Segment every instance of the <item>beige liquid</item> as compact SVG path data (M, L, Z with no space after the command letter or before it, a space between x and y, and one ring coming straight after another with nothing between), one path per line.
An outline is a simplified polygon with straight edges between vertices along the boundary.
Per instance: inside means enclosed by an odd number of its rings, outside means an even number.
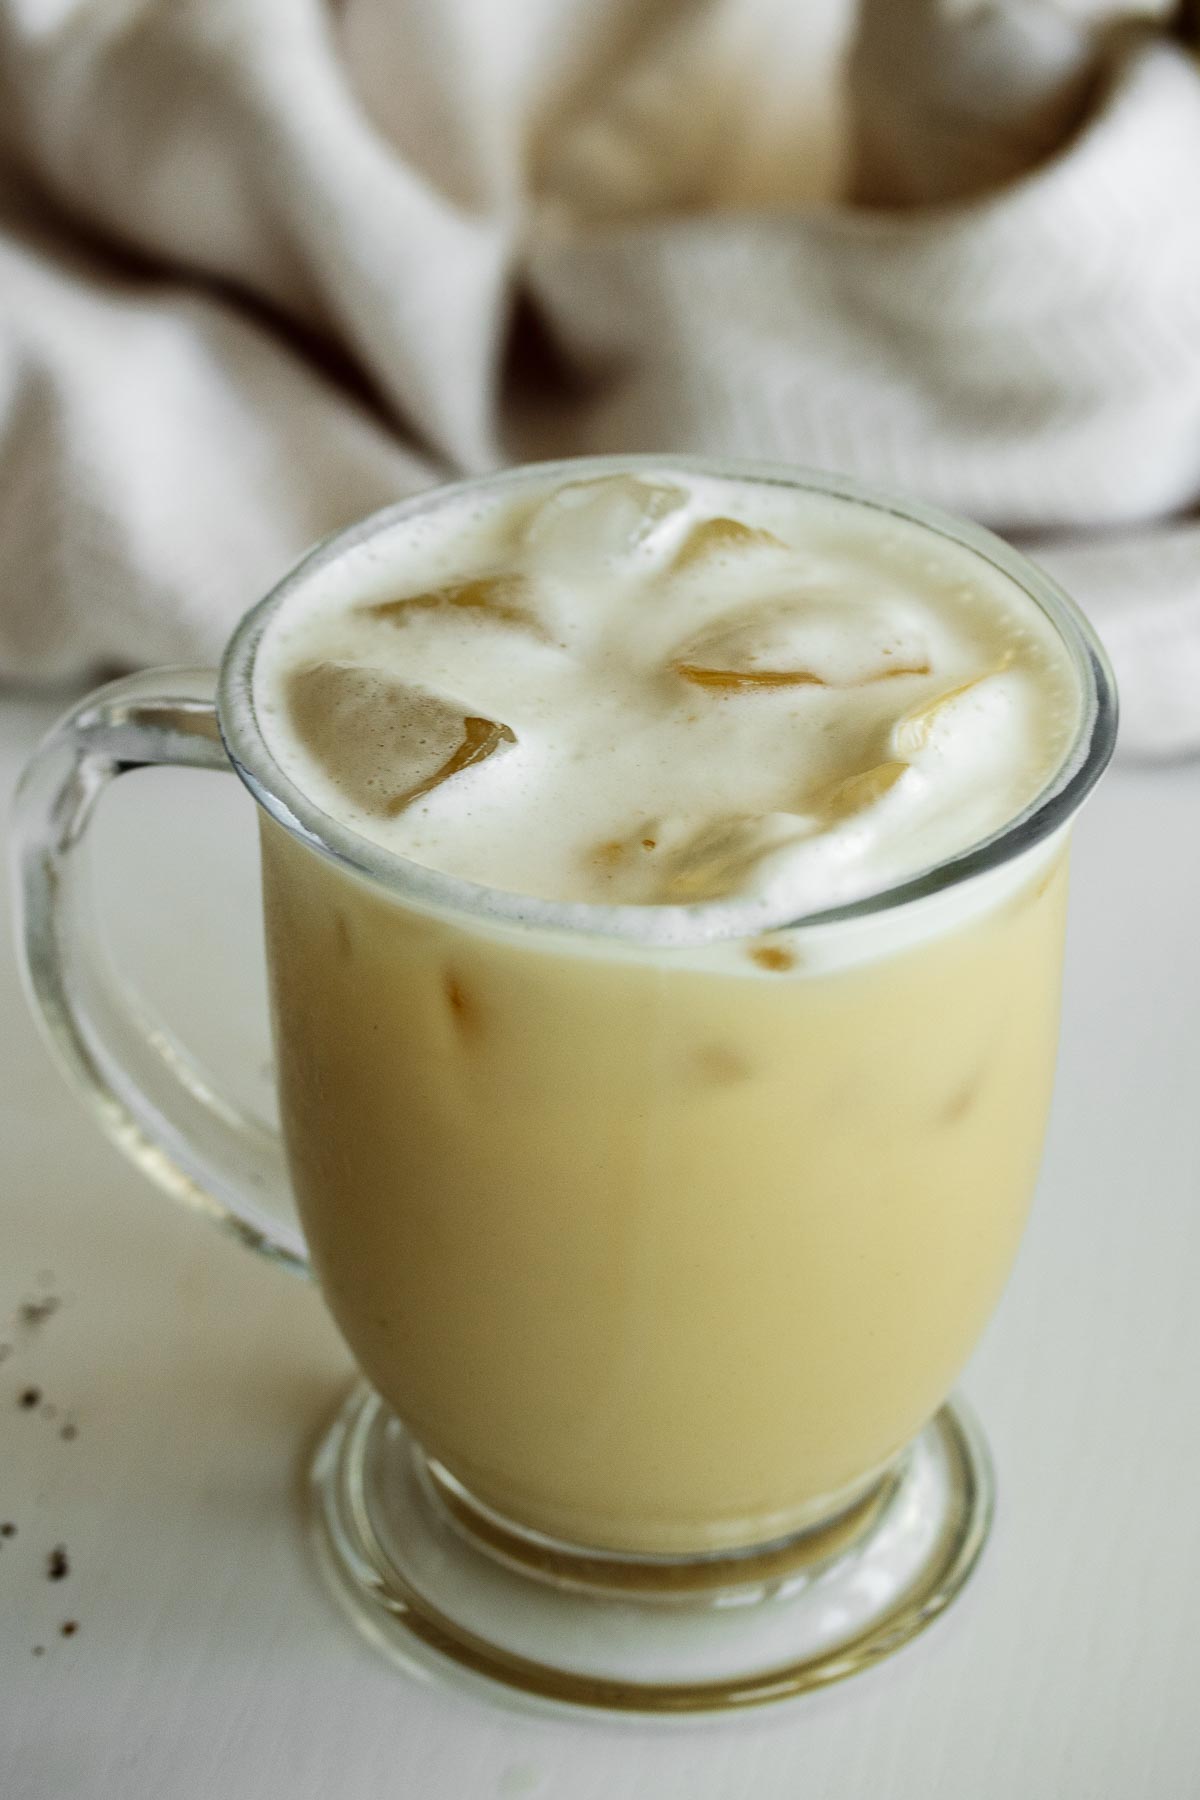
M407 908L263 821L267 936L286 1143L305 1230L327 1302L363 1371L429 1450L479 1497L519 1522L581 1544L652 1553L758 1542L826 1515L891 1458L944 1399L995 1305L1018 1243L1043 1137L1056 1037L1066 874L1062 850L969 921L867 962L825 973L787 964L804 938L744 948L712 971L657 953L442 918Z

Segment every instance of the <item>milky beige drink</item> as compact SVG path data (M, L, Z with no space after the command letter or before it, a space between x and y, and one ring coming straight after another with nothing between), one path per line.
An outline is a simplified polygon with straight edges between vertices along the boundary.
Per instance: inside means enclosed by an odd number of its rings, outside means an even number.
M1079 731L1079 679L1053 627L1010 577L964 547L878 507L769 480L723 480L666 465L579 482L541 472L436 500L298 586L271 617L255 666L256 714L277 764L330 817L411 866L403 899L263 819L266 918L285 1135L305 1232L325 1294L359 1364L425 1447L478 1497L521 1524L595 1548L681 1552L760 1542L821 1518L862 1490L944 1399L993 1308L1014 1254L1035 1174L1052 1076L1065 887L1061 833L983 872L885 906L877 901L1006 827L1055 779Z

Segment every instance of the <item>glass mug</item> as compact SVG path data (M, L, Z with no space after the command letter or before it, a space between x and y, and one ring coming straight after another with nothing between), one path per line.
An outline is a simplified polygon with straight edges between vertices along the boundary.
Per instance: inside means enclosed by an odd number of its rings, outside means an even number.
M252 671L264 627L289 595L353 570L407 519L472 483L410 499L325 542L244 618L218 674L171 670L129 677L84 700L43 745L25 774L20 817L25 952L31 990L54 1049L110 1134L148 1175L273 1259L314 1274L367 1384L352 1394L321 1446L312 1477L324 1567L359 1626L401 1659L453 1665L552 1701L651 1712L742 1706L803 1691L873 1663L937 1616L966 1580L987 1535L993 1490L985 1444L962 1403L945 1399L996 1303L1014 1257L1037 1169L1055 1062L1069 823L1111 756L1116 720L1113 678L1089 624L1044 574L987 532L841 479L761 466L646 457L594 459L489 477L486 486L685 467L830 494L895 514L1001 568L1053 622L1077 670L1081 716L1076 740L1044 792L990 839L872 898L804 919L756 946L647 947L612 934L612 908L576 907L555 927L523 920L520 900L416 865L371 844L315 806L278 768L255 720ZM123 999L90 931L83 854L94 800L115 774L156 763L236 771L260 806L264 909L283 1136L245 1116L160 1028ZM262 1199L292 1187L304 1237Z

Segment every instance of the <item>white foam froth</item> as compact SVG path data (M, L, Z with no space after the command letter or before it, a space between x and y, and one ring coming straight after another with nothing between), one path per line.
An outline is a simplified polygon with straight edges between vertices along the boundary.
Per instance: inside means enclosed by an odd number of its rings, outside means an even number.
M973 552L906 519L856 501L749 479L728 479L665 468L567 483L548 478L454 495L369 537L294 586L267 626L254 667L254 710L274 760L316 806L360 836L424 867L531 900L528 915L571 926L602 905L624 935L651 944L740 936L881 892L979 843L1025 809L1059 769L1080 725L1079 679L1056 629L1014 580ZM315 726L300 697L330 694L347 721L343 735Z

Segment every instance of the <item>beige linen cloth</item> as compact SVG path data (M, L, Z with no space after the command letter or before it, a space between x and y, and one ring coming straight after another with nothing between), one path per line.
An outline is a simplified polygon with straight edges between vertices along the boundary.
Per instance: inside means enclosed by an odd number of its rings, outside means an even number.
M1171 20L1093 0L870 0L854 18L832 0L0 0L0 677L46 681L144 661L214 659L235 618L318 535L447 473L565 452L660 449L757 456L850 471L1018 533L1095 615L1123 678L1128 747L1165 755L1200 747L1200 65Z

